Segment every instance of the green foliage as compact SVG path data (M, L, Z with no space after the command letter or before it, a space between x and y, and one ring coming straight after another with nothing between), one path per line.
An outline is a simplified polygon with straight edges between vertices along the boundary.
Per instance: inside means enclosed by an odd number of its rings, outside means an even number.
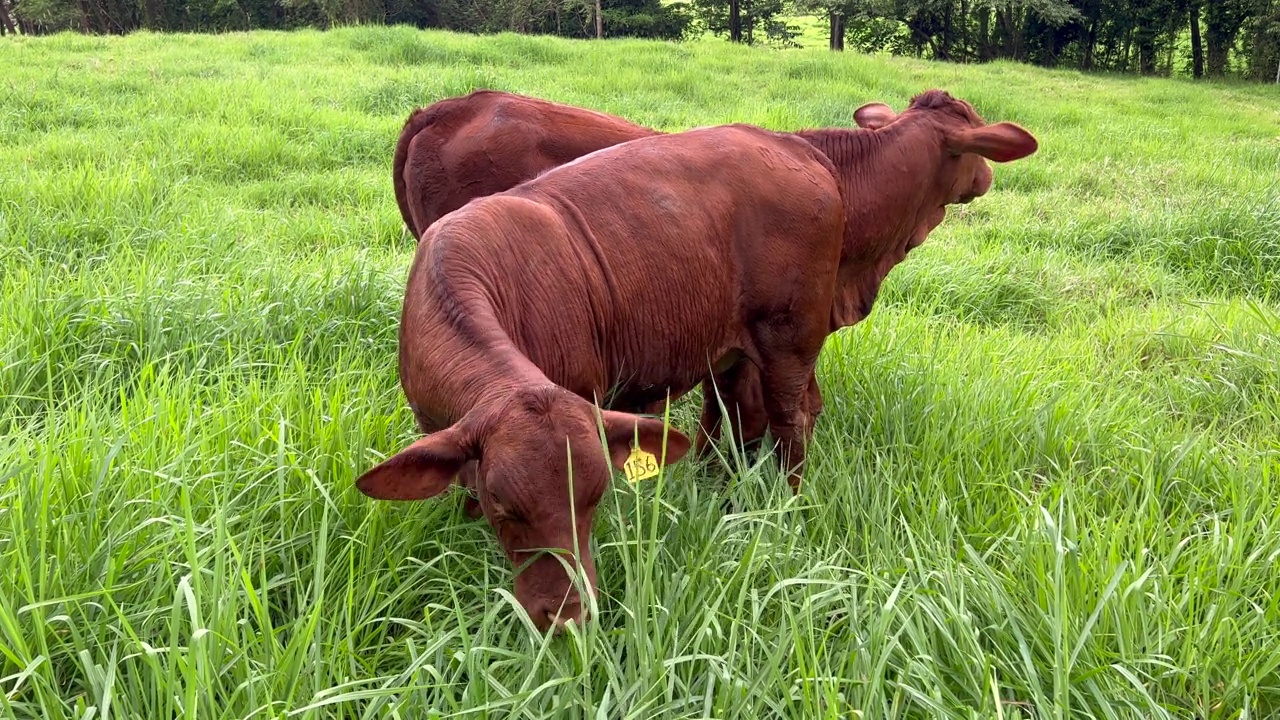
M784 12L785 7L784 0L739 0L743 41L748 44L764 41L768 36L768 30L777 16ZM706 27L713 35L729 37L731 0L691 0L693 7L697 9Z
M688 2L675 2L665 3L660 0L614 0L610 3L605 3L603 14L605 26L609 35L661 39L681 39L687 37L694 28L694 11Z
M1271 29L1280 16L1280 4L1274 0L1225 0L1197 5L1194 15L1204 31L1203 47L1189 42L1193 0L799 0L799 9L844 15L846 38L851 46L865 52L887 51L893 54L961 62L983 62L998 58L1029 62L1045 66L1169 75L1182 72L1194 65L1193 51L1198 53L1210 76L1228 75L1230 58L1237 57L1240 72L1262 80L1259 68L1275 69L1271 56L1280 57L1280 30Z
M832 50L849 47L867 53L883 52L956 62L984 62L1003 58L1045 66L1157 75L1191 74L1200 67L1208 77L1237 76L1266 82L1280 63L1280 0L915 0L602 0L600 11L603 36L690 40L705 34L735 40L733 13L737 9L738 42L798 49L816 19ZM97 34L118 34L140 29L164 31L213 31L315 27L384 23L482 33L548 34L569 37L595 37L596 4L589 0L0 0L0 33L44 34L68 29Z
M5 39L0 57L0 405L0 716L19 718L763 718L1264 718L1280 713L1280 363L1280 192L1275 175L1278 91L1269 87L1093 77L998 62L971 67L813 50L776 52L721 43L575 42L506 33L492 37L369 27L289 33ZM741 120L780 130L849 124L853 107L877 99L901 109L912 94L937 85L973 101L985 118L1024 123L1042 142L1034 157L996 169L992 193L959 209L890 275L871 318L828 339L818 370L826 400L802 496L793 497L769 460L747 461L734 452L607 493L596 532L601 619L569 637L545 639L521 623L507 594L512 573L485 524L466 520L457 492L428 503L373 503L351 487L359 472L416 436L394 369L403 282L413 250L392 197L389 157L409 108L480 87L506 88L615 113L666 131ZM691 432L698 406L695 398L674 408L677 425Z
M325 28L346 24L391 23L489 33L509 31L582 37L594 36L594 3L577 0L389 0L141 0L135 3L130 0L0 0L13 3L13 12L29 35L70 29L102 34L127 32L139 29L194 31L265 29L290 29L306 26ZM688 32L692 15L682 3L667 3L662 0L603 0L606 35L678 39Z

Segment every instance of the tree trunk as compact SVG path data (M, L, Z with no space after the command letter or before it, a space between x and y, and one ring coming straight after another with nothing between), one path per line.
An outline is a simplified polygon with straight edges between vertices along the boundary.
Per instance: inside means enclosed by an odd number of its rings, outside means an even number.
M1204 37L1207 48L1207 75L1211 77L1221 77L1227 73L1230 53L1235 44L1240 29L1253 13L1256 8L1243 6L1221 0L1214 0L1205 7L1205 30Z
M595 21L596 39L602 39L603 37L602 4L600 0L595 0Z
M740 0L730 0L729 17L729 30L731 42L739 43L742 41Z
M85 0L79 0L80 17L82 32L86 34L92 34L92 30L90 24L90 10L88 4Z
M1220 40L1215 42L1212 36L1208 40L1208 77L1221 77L1226 75L1226 57L1231 46Z
M1098 23L1098 18L1096 14L1091 19L1085 42L1081 64L1082 71L1089 71L1093 69Z
M1025 11L1019 10L1015 8L1011 10L1013 41L1013 58L1020 62L1025 60L1025 54L1026 39L1024 36L1026 25L1025 21L1026 17Z
M951 61L952 27L952 4L949 0L945 5L942 35L938 48L935 53L938 60Z
M1194 78L1199 79L1203 77L1204 71L1204 60L1200 29L1200 7L1198 2L1192 2L1190 9L1190 35L1193 65L1192 69Z
M1002 53L1003 57L1017 61L1021 61L1023 41L1022 34L1024 27L1022 11L1014 7L1009 7L1003 11L997 10L997 20L1001 27L1003 36Z
M996 9L997 26L1001 34L1001 41L1000 45L1001 57L1008 58L1012 56L1012 34L1011 21L1009 16L1013 10L1006 10Z
M1154 41L1145 37L1139 39L1138 48L1139 74L1146 76L1154 75L1156 67L1156 53Z
M836 10L832 10L830 14L830 26L829 49L833 51L844 51L844 17L842 13Z
M991 59L990 46L990 9L984 5L979 12L979 29L978 52L979 62L986 62Z
M0 23L3 27L3 31L8 34L16 35L17 31L8 7L8 0L0 0Z
M1275 6L1274 0L1270 0L1264 4L1260 2L1255 6L1257 14L1250 56L1251 74L1258 82L1265 82L1270 75L1271 64L1280 56L1280 9Z

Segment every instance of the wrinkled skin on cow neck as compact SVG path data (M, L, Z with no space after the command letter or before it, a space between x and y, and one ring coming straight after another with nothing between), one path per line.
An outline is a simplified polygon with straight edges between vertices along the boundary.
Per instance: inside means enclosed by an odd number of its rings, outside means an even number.
M990 190L993 173L980 154L957 150L978 150L1011 160L1036 151L1035 140L1023 130L1003 123L987 137L967 137L985 124L968 104L954 99L942 91L929 91L914 98L910 110L894 117L887 108L864 129L811 129L795 133L823 152L833 164L844 203L846 220L843 247L830 317L830 332L856 324L869 315L885 277L944 220L947 204L970 202ZM698 454L704 455L719 437L723 415L720 402L727 408L735 442L749 446L763 438L768 422L761 403L758 370L753 367L740 367L717 375L703 386L703 407L697 439ZM809 415L818 416L824 403L815 377L811 379L805 400Z
M910 240L923 238L942 221L946 210L932 181L938 174L942 154L939 144L931 122L902 123L879 131L852 129L823 129L802 131L795 133L823 152L835 165L845 206L846 219L844 241L830 328L834 331L857 323L869 315L880 286L890 270L905 258Z

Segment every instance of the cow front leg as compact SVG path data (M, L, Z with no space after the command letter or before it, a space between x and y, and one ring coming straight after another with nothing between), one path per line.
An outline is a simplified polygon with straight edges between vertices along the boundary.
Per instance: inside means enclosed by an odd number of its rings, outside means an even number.
M733 387L732 406L734 410L729 419L735 440L746 453L759 447L769 426L768 417L764 403L761 372L755 364L749 361L742 362Z
M780 463L794 492L799 492L806 455L806 446L812 437L816 417L810 413L812 390L817 388L814 370L816 355L807 356L784 350L769 352L762 350L764 360L761 372L763 383L763 402L768 418L768 426L777 442ZM820 413L820 393L818 393L819 409Z
M722 380L722 376L716 376L703 381L702 386L703 404L695 439L695 458L701 460L708 456L713 445L720 439L723 414L720 404L721 394L715 389Z
M811 374L806 396L806 408L809 415L811 423L816 424L818 417L822 414L824 407L824 402L819 385L817 384L816 371Z
M748 360L742 359L729 369L703 382L703 408L696 443L697 457L703 457L709 453L711 446L720 439L725 412L727 412L733 442L747 453L760 443L768 427L767 415L764 409L758 368Z

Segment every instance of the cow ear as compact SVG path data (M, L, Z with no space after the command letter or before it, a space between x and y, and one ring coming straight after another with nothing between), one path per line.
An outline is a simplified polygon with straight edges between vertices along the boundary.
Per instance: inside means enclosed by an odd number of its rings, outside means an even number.
M977 128L971 128L956 133L948 137L948 149L954 154L973 153L996 162L1009 162L1023 158L1035 153L1039 146L1036 138L1023 128L1013 123L1002 122Z
M623 469L633 447L637 445L643 450L654 455L659 462L663 461L663 439L665 433L666 441L665 464L670 465L682 459L692 447L688 437L658 419L643 417L627 413L602 410L603 425L612 463L617 469Z
M895 112L885 104L877 102L872 102L863 105L854 111L853 118L857 125L863 128L874 130L884 127L894 121L897 116Z
M455 426L420 439L362 475L354 483L363 494L372 498L386 500L417 500L430 498L444 492L450 485L463 465L470 460L478 459L475 443L466 440L463 432Z

